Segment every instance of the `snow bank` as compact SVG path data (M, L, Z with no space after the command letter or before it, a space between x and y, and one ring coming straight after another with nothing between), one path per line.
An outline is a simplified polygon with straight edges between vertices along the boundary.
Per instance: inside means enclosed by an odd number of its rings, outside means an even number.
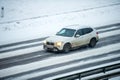
M73 3L70 0L71 5L66 4L66 6L65 5L61 7L60 6L55 8L55 10L54 12L53 5L52 8L49 4L48 6L50 6L50 8L46 8L46 3L47 5L50 1L48 0L48 2L43 4L45 4L40 6L45 7L46 13L52 16L43 17L32 19L22 20L10 23L0 23L0 45L4 45L5 44L17 42L27 40L44 37L49 36L54 34L60 29L65 26L73 24L87 25L94 26L92 27L100 26L108 24L116 23L120 22L120 18L119 14L120 10L120 5L116 5L112 6L99 8L95 9L88 10L68 13L64 14L60 14L58 13L61 13L68 9L69 9L68 12L74 10L83 9L100 6L102 5L102 6L106 4L116 3L120 1L117 0L105 1L104 0L100 1L96 1L92 0L90 3L89 0L83 1L83 4L81 3L81 7L80 5L78 5L77 0L76 0L76 4L77 6L74 7L75 3L71 4ZM4 22L8 20L12 20L25 18L30 17L35 15L34 10L32 12L34 13L30 14L29 9L31 4L33 7L33 8L35 7L35 11L38 11L36 14L36 16L38 15L43 16L44 12L44 10L42 15L39 12L43 10L41 10L39 11L39 6L37 9L37 6L40 4L36 4L36 7L35 6L36 1L32 4L33 0L31 0L31 1L28 6L28 7L24 4L27 4L25 3L22 4L23 12L18 11L18 10L22 9L16 5L21 3L20 2L19 0L17 4L14 5L17 6L18 12L18 13L16 12L16 14L12 17L11 17L8 15L7 19L6 17L0 20L0 22ZM62 5L62 1L60 2L56 2L57 5L58 3L61 5ZM11 14L15 11L11 11L11 13L9 12L8 14ZM61 9L60 12L56 10L59 10L60 7ZM2 0L1 3L4 3L4 0ZM24 0L21 0L21 2L25 2ZM85 4L86 2L88 5L82 5ZM8 0L8 3L12 3ZM16 0L13 0L13 4L14 2ZM27 16L27 12L29 13ZM21 15L22 14L23 16L22 18ZM55 14L59 14L58 16ZM12 9L16 10L15 8ZM13 7L13 5L10 6ZM72 7L69 6L73 5L72 6ZM67 5L67 8L64 7L66 7ZM50 13L53 12L55 13ZM21 14L18 14L19 13L21 13ZM67 3L66 1L65 3ZM52 5L52 3L50 4ZM7 3L6 4L7 6ZM100 4L101 3L103 4ZM31 8L32 10L32 7ZM51 15L52 14L54 15Z

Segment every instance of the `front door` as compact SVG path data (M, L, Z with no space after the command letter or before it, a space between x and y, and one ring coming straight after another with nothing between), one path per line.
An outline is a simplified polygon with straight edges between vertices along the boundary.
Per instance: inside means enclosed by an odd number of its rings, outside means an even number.
M72 47L75 47L80 46L84 44L85 38L82 34L82 30L80 29L79 29L74 36L72 42Z

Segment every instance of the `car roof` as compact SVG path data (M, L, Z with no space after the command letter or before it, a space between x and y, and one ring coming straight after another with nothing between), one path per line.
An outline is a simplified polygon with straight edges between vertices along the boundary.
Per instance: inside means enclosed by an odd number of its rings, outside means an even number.
M92 28L89 26L85 25L73 24L75 25L70 25L63 28L65 28L76 29L76 30L84 28Z

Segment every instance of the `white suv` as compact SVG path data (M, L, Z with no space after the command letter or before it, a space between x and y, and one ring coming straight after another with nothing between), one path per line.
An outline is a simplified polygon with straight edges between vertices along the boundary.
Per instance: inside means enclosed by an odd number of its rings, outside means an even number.
M86 26L74 25L70 25L72 26L68 26L64 28L63 28L57 33L56 34L56 35L50 37L45 40L43 44L43 48L47 51L51 50L54 51L61 51L68 52L72 49L76 47L79 47L83 45L90 45L88 46L93 47L95 46L97 41L99 40L98 33L97 31L96 33L96 30L90 27Z

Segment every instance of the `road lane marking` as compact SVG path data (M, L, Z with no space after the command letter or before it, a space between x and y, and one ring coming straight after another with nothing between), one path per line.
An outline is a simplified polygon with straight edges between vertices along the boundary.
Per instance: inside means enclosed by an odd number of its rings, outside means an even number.
M97 29L98 32L103 31L105 31L118 28L119 27L113 26L111 27L104 28L100 29Z
M40 41L38 42L27 43L26 45L26 43L13 46L2 48L1 47L0 51L11 49L17 48L21 47L28 46L36 44L42 44L42 41Z
M22 65L15 66L0 70L0 77L3 77L12 75L21 73L26 72L28 71L37 69L42 68L48 66L52 66L53 65L62 63L71 61L76 60L82 58L86 58L92 56L103 54L118 50L120 50L120 43L115 43L117 44L108 45L100 48L88 50L83 52L76 52L76 54L72 54L63 56L59 56L52 58L54 57L51 57L47 59L43 60L30 63Z
M31 54L31 53L43 50L43 46L35 46L37 47L32 47L24 49L16 50L17 51L12 51L0 54L0 59L7 58L11 57L18 56L25 54Z
M120 30L113 30L115 31L111 31L103 33L98 34L99 38L103 38L116 35L120 34Z

